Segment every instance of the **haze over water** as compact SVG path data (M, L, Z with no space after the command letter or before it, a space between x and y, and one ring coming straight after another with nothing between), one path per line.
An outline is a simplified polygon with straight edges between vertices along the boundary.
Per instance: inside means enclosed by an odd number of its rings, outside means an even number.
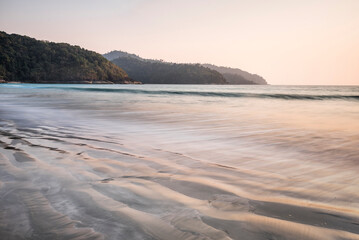
M0 90L0 236L10 239L153 239L359 239L359 149L359 86L245 86L161 85L66 85L2 84Z

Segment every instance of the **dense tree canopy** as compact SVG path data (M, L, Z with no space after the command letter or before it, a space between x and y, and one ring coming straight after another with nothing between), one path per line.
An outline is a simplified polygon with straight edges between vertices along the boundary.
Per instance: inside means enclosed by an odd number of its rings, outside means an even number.
M97 53L83 49L78 46L74 46L64 43L56 43L44 41L39 41L29 37L13 34L9 35L4 32L0 32L0 78L9 81L29 82L38 83L120 83L131 82L126 72Z

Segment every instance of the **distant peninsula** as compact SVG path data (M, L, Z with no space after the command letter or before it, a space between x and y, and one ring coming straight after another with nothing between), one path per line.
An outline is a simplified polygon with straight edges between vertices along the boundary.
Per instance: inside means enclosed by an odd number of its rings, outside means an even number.
M261 85L266 85L268 84L264 78L256 74L252 74L237 68L224 67L211 64L202 64L202 66L207 67L213 70L217 71L223 75L226 80L229 84L254 85L252 84Z
M126 71L130 77L143 83L160 84L226 84L261 85L266 85L267 83L265 79L258 75L249 73L240 69L224 67L220 67L210 64L189 64L165 62L161 60L147 59L142 58L137 55L121 51L112 51L103 55L103 56Z
M126 71L130 77L139 81L145 84L227 84L226 80L219 72L200 65L201 64L181 64L165 62L159 60L145 59L133 54L120 51L112 51L112 52L102 55L112 62Z
M73 46L66 43L57 43L45 41L40 41L30 37L13 34L8 34L4 32L0 32L0 82L46 83L61 83L65 84L72 83L101 84L107 84L140 83L131 79L124 70L109 61L100 54L82 48L78 46Z

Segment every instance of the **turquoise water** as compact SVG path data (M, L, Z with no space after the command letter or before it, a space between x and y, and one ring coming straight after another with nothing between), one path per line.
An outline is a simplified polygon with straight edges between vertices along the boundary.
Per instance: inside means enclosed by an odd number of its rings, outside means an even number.
M6 236L13 236L10 230L18 220L24 223L17 231L25 235L31 229L42 236L60 233L67 236L68 231L74 231L85 240L88 233L94 238L114 239L125 236L129 239L190 239L197 236L219 239L359 239L359 181L357 177L359 156L359 86L265 86L169 85L90 85L0 84L0 115L2 170L0 177L0 196L5 196L9 190L16 192L17 184L24 184L27 194L20 191L8 199L24 202L22 215L17 217L7 210L1 210L8 218L0 218L0 229L6 223L10 227L0 230ZM59 227L59 222L46 214L66 217L66 223L80 224L82 233L69 227ZM44 204L34 210L43 220L34 221L25 213L40 198ZM46 223L50 225L49 234L38 230Z

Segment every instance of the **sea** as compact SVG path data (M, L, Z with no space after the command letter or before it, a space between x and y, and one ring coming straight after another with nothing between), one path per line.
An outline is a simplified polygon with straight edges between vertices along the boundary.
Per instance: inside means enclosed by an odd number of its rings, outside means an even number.
M18 84L0 84L0 239L7 239L204 239L238 239L242 240L263 239L359 239L359 86L293 86L257 85L130 85Z

